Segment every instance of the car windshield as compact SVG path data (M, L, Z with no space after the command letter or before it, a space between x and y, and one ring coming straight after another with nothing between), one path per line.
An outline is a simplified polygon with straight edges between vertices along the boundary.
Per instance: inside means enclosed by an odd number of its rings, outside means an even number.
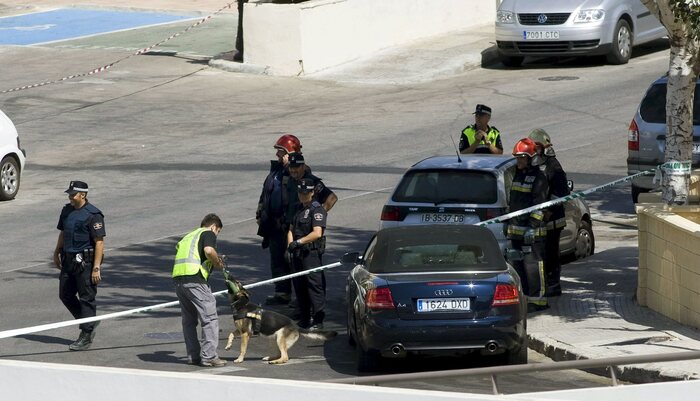
M366 269L373 273L418 272L441 271L498 270L506 270L506 265L497 242L493 236L486 236L483 231L478 235L466 235L462 232L447 229L441 230L434 229L424 232L378 234L373 256Z
M658 83L660 84L655 84L649 89L640 106L640 113L642 120L649 123L666 124L666 100L667 88L666 83ZM700 99L696 96L694 101L693 114L693 125L700 125ZM698 90L699 85L696 84L696 93L700 93Z
M496 176L489 172L469 170L442 170L421 170L409 171L402 179L392 198L394 202L414 202L439 204L446 203L482 204L492 204L497 202L497 183Z

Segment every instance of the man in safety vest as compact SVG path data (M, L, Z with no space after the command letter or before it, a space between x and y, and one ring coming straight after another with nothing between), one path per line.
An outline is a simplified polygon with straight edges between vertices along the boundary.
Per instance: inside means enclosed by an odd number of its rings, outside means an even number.
M178 242L176 255L172 274L178 299L181 307L183 331L188 359L188 363L210 367L220 367L226 365L226 361L219 358L217 352L219 337L219 324L215 299L208 284L208 278L212 268L223 269L224 265L223 261L216 251L216 237L222 229L221 219L215 214L209 214L204 217L199 228L189 233ZM201 322L202 340L198 341L197 330L198 322Z
M511 260L521 279L523 291L528 298L528 304L532 304L537 308L546 308L548 304L545 294L547 290L544 265L546 231L544 218L545 210L535 210L512 218L507 223L507 237L510 241L510 248L516 251L520 256L515 260ZM516 171L512 183L509 200L509 212L515 212L545 202L548 195L548 186L547 179L537 166L532 165L532 160L537 154L535 142L528 138L524 138L517 142L512 153L517 159Z
M503 148L500 133L496 127L488 125L491 117L491 108L482 104L477 104L474 114L475 118L475 124L467 127L463 130L460 138L459 149L462 154L478 153L495 154L503 154Z

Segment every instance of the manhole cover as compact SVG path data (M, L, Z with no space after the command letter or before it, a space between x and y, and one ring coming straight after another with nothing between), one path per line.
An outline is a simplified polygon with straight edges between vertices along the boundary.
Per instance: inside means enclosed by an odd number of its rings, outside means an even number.
M179 340L183 339L183 333L181 332L155 332L153 333L147 333L144 335L146 338L163 340Z
M538 79L541 81L561 81L574 80L578 80L579 78L580 77L572 76L553 76L549 77L542 77Z

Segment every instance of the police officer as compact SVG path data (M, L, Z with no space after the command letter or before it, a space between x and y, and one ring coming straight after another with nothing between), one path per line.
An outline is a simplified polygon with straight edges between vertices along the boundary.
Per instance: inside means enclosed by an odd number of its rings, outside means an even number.
M75 319L91 317L96 316L96 304L95 300L97 287L101 280L101 265L103 257L105 230L103 213L87 200L88 184L82 181L71 181L67 190L69 201L63 208L60 215L57 227L60 231L53 256L55 267L61 270L59 278L59 297ZM77 340L69 345L69 349L75 351L85 350L89 348L95 336L96 322L82 323L79 327L81 331Z
M176 292L181 307L183 332L188 359L188 363L209 367L220 367L226 365L226 361L219 358L217 351L219 339L219 325L216 302L208 283L208 279L213 268L223 269L224 264L216 249L216 239L223 227L221 219L215 214L208 214L203 219L198 228L184 236L178 243L172 274ZM198 321L201 323L202 340L198 341L197 332Z
M546 288L544 264L546 230L543 211L537 210L510 219L507 225L507 237L510 241L511 248L515 250L522 256L521 260L514 261L514 267L518 272L522 283L523 291L528 298L528 302L538 309L547 307ZM537 166L532 165L532 161L537 153L535 142L528 138L524 138L517 142L512 153L517 159L516 170L510 191L509 212L514 212L547 201L548 189L547 179Z
M296 201L296 187L290 181L288 168L290 152L301 152L302 145L296 135L286 134L280 137L274 145L276 152L277 160L272 160L269 173L264 182L256 213L256 220L258 224L258 235L263 237L262 245L263 249L269 248L271 276L274 278L286 275L291 272L290 266L285 260L285 253L287 245L287 233L292 219L296 210L291 208L290 204ZM288 304L291 300L292 286L291 279L275 282L275 293L265 301L266 305L279 305Z
M287 250L290 255L292 270L296 272L304 271L322 265L322 255L325 250L325 239L324 234L326 225L327 213L321 204L313 199L315 184L312 179L302 178L298 185L298 195L301 205L292 222L287 236L288 244ZM325 316L325 291L324 286L325 276L323 271L297 277L293 279L300 311L300 317L299 326L313 330L322 329Z
M312 174L310 169L305 163L304 156L298 152L289 153L289 163L288 168L290 177L294 180L294 187L298 186L299 181L303 178L310 178L314 183L313 199L321 204L327 212L334 206L338 199L334 192L324 184L320 178ZM294 210L295 214L298 204L298 200L292 204L290 195L290 209Z
M561 272L560 253L560 238L562 230L566 225L564 204L558 204L548 208L545 217L547 224L545 265L547 285L547 296L561 296L560 276ZM547 199L550 200L566 196L570 193L567 183L567 176L556 156L550 137L544 129L535 129L529 134L529 138L536 142L540 168L547 178L549 191Z
M459 149L462 154L478 153L495 154L503 154L503 147L500 134L497 128L488 124L490 120L492 111L490 107L482 104L477 104L474 114L475 118L475 123L465 128L460 137Z

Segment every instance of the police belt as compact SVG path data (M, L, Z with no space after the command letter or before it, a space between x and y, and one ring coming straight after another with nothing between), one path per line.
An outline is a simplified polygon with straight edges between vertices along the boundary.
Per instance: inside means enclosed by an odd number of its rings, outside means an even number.
M325 252L326 242L326 238L327 237L323 236L321 238L317 240L307 244L302 245L302 249L308 250L310 251L315 250L319 252L319 254L323 254Z

